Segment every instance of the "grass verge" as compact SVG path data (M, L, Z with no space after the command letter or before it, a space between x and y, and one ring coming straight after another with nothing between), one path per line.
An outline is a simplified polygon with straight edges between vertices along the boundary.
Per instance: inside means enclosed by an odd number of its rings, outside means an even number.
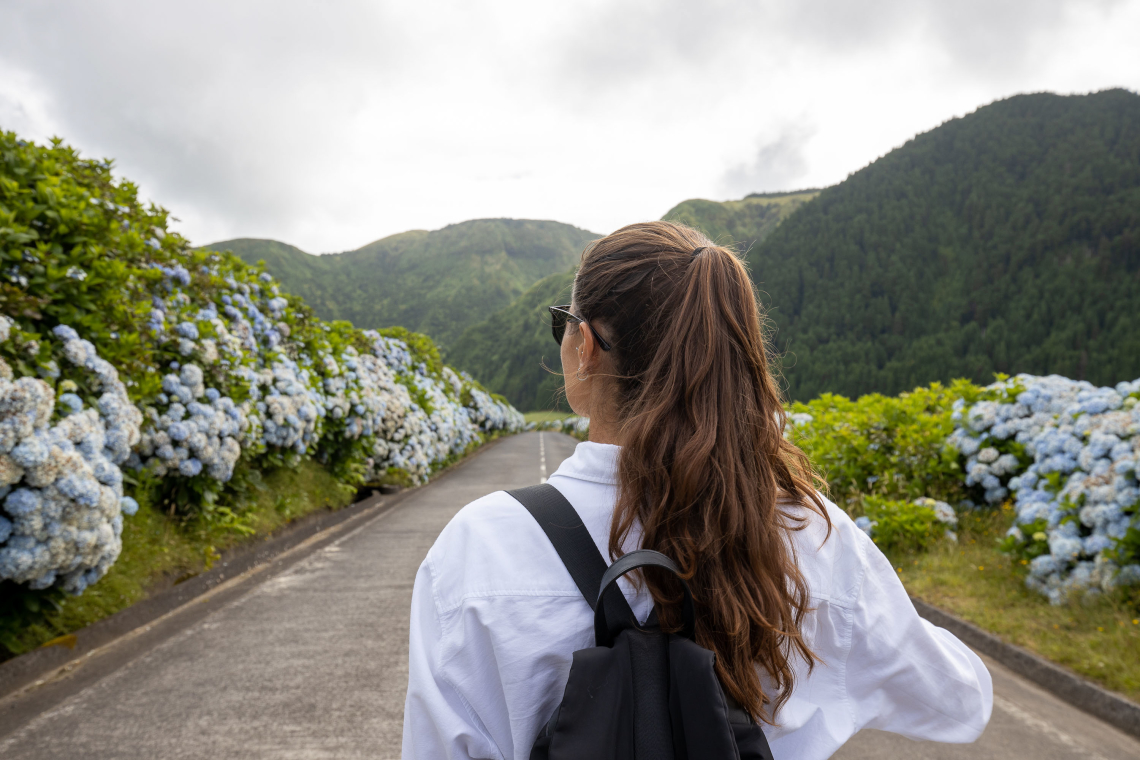
M0 661L6 660L89 625L190 577L210 569L226 550L259 539L294 520L324 508L336 509L351 503L357 489L343 485L317 463L307 459L294 468L277 470L264 478L265 488L258 492L253 502L234 519L220 524L191 523L181 524L161 513L155 504L140 501L139 513L124 520L122 555L104 578L77 598L61 594L49 596L25 594L14 584L6 583L0 605Z
M1071 601L1067 606L1051 606L1045 598L1025 586L1025 570L1019 562L997 551L996 543L1012 523L1013 511L1006 509L994 514L964 514L960 527L958 544L943 542L924 553L887 553L909 593L1041 656L1070 669L1107 688L1140 703L1140 610L1135 597L1108 594Z

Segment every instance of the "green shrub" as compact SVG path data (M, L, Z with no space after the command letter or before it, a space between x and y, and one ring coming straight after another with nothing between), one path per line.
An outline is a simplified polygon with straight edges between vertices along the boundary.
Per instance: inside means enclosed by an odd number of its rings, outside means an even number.
M151 307L151 289L164 279L157 266L178 264L186 240L166 231L167 211L139 203L135 185L112 177L111 162L81 159L75 150L54 139L50 147L21 140L13 133L0 133L0 312L15 320L12 338L0 350L17 376L68 377L75 372L59 358L59 344L50 331L59 324L69 325L97 347L100 356L110 362L124 378L133 401L158 392L161 378L156 369L155 346L144 330Z
M953 503L963 497L963 477L957 452L946 448L945 441L954 428L950 409L957 398L973 400L983 392L981 388L967 381L957 379L947 387L937 383L894 397L871 394L853 401L842 396L826 394L810 402L792 404L790 411L789 438L802 448L826 479L831 497L840 506L858 511L858 504L868 496L896 500L911 500L917 497L928 496Z
M945 537L947 530L945 525L940 522L934 509L914 501L891 500L868 495L863 501L865 514L872 522L872 540L884 551L920 551L928 548Z

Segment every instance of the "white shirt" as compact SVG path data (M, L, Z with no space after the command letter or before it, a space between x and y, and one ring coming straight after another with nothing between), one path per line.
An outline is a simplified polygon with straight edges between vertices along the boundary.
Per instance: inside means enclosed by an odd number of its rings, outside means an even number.
M495 492L464 507L442 532L417 572L411 606L409 672L403 731L403 759L474 758L527 759L536 736L561 699L574 651L593 646L593 614L544 533L524 507L504 492ZM819 516L792 538L814 609L805 619L803 633L811 649L823 660L810 675L800 662L792 695L777 715L778 727L764 726L775 758L826 759L862 727L895 732L916 739L958 743L973 742L984 730L992 710L992 679L980 659L950 633L920 618L890 563L843 511L826 501L833 528L830 539ZM616 497L617 446L583 442L548 480L573 504L604 556L608 557L609 526ZM648 616L652 604L647 591L635 596L629 583L622 586L640 620Z

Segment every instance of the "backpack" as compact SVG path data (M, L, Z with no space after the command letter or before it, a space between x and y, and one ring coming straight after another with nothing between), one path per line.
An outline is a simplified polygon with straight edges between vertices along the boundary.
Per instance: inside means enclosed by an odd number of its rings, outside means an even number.
M609 567L572 505L552 486L545 484L506 492L524 505L545 532L587 602L595 612L595 647L575 652L561 703L541 730L531 750L530 760L774 760L762 729L723 690L714 670L715 654L695 643L695 612L691 593L684 579L683 628L679 634L665 634L656 623L656 609L641 627L615 581L630 571L647 566L661 567L680 577L679 568L664 554L644 549L624 555Z

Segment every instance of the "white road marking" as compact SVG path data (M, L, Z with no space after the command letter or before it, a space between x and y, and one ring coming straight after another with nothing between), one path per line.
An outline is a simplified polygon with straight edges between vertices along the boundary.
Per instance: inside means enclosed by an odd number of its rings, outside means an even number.
M1050 723L1031 714L1007 699L994 694L994 706L1003 712L1038 732L1053 739L1078 754L1096 760L1108 760L1104 756L1090 749L1071 736Z
M540 484L547 482L547 472L544 439L544 434L540 432L539 436L540 460Z

